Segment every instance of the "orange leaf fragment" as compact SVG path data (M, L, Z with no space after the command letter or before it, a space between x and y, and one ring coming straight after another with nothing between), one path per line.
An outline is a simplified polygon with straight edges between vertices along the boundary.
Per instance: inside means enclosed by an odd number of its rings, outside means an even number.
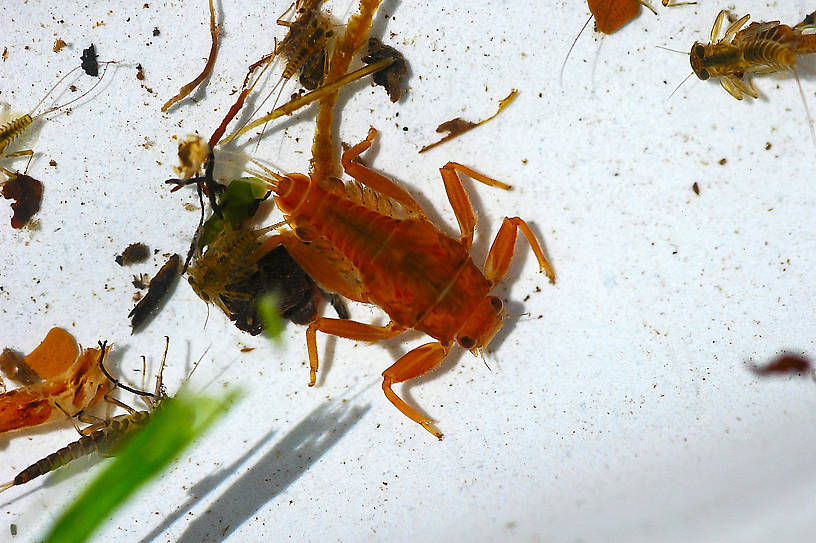
M48 333L39 346L24 358L24 363L42 379L49 379L64 372L72 365L79 355L79 351L76 341L72 335L63 328L53 327Z

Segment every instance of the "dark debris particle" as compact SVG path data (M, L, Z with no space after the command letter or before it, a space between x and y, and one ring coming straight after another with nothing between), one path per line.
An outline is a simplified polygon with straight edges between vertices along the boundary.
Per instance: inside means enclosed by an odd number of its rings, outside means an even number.
M149 256L149 250L147 246L140 242L129 244L129 246L122 252L122 254L115 257L115 262L121 266L129 265L145 261Z
M94 44L91 44L88 48L83 50L81 57L81 67L86 74L93 77L97 77L99 68L97 58L98 58Z
M367 64L372 64L386 58L392 58L394 61L391 65L373 74L372 77L375 85L383 86L387 92L392 103L399 101L402 93L401 81L408 71L407 63L403 55L393 47L382 44L377 38L369 38L368 45L368 54L360 59Z
M13 211L13 215L11 219L11 226L16 229L23 228L33 215L39 211L42 199L43 189L42 183L36 179L24 174L17 173L2 185L2 194L5 199L16 200L10 205Z
M697 182L694 182L692 186L692 189L695 194L698 195L700 194L700 190L699 186Z
M765 149L766 151L771 149L772 148L772 144L770 142L766 142Z
M145 76L143 68L141 64L137 64L137 72L136 76L137 80L141 81L145 81Z
M719 166L720 165L725 165L727 163L727 159L725 158L723 158L718 161Z
M160 31L158 27L154 27L153 32L152 30L152 35L155 37L160 35Z

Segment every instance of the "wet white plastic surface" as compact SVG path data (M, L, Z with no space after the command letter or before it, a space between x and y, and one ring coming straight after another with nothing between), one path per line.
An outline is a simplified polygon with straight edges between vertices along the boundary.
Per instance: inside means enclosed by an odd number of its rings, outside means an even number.
M240 386L246 399L165 474L118 513L97 536L99 541L450 541L812 541L814 537L816 385L807 376L760 379L747 368L784 352L814 354L816 239L813 234L813 159L816 154L794 78L759 77L760 100L737 102L714 83L689 80L669 99L670 93L690 71L687 56L658 49L657 45L687 51L695 40L706 42L720 3L648 10L611 37L583 33L558 84L561 61L589 12L581 2L557 2L535 9L512 2L468 2L466 8L387 1L377 16L374 33L404 53L412 68L403 100L391 105L382 89L357 84L341 97L340 139L355 144L373 124L381 135L367 162L405 184L447 233L457 231L437 168L452 159L514 185L510 193L466 182L479 219L475 254L480 262L504 215L524 217L541 238L558 274L557 285L548 284L523 240L507 280L496 289L514 315L488 349L487 364L457 349L434 374L401 389L403 395L438 420L446 439L440 443L393 408L381 393L379 374L401 354L425 341L418 333L375 346L318 337L322 362L317 388L308 388L304 327L287 325L283 348L238 332L216 308L208 310L183 280L150 326L132 337L126 316L133 302L132 274L156 272L168 253L185 253L199 216L193 190L170 193L162 183L176 163L176 138L197 131L207 138L232 103L247 67L285 33L274 21L288 3L223 2L218 7L223 40L213 75L205 89L163 115L159 106L201 70L209 48L206 3L51 3L10 0L1 4L0 100L26 112L93 41L101 58L121 61L88 100L42 126L30 143L38 152L29 172L46 184L37 230L11 231L9 202L0 200L0 344L28 353L54 325L65 326L86 346L104 338L115 343L121 370L138 384L142 353L156 369L166 333L171 339L167 382L171 394L208 347L191 387L212 394ZM105 461L86 461L0 495L0 540L34 541ZM307 172L314 126L312 109L286 121L267 135L256 153L281 170ZM0 439L0 480L10 479L20 469L76 437L68 425ZM456 116L475 121L490 115L513 87L519 98L496 120L424 155L415 151L437 138L436 125ZM795 2L744 2L735 9L758 20L799 21L814 6ZM135 240L160 252L145 263L125 269L113 258ZM344 21L357 9L353 2L332 2L333 16ZM354 318L386 322L376 309L353 305ZM813 110L816 79L803 72L803 87ZM72 45L56 54L51 48L58 37Z

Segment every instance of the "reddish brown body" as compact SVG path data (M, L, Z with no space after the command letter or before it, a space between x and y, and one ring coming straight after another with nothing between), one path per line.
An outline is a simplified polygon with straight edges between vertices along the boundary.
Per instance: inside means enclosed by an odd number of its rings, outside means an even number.
M621 27L639 14L642 2L638 0L588 0L588 6L595 19L596 26L597 30L605 34L610 34L616 31Z
M467 249L457 240L445 235L426 219L401 219L381 214L343 196L323 190L317 183L312 183L308 196L321 203L311 208L303 205L295 222L307 222L351 262L368 296L358 300L378 305L397 323L404 327L417 329L444 343L450 343L462 322L472 313L475 307L491 290L492 286L473 262Z
M449 163L440 170L462 233L459 239L445 235L427 218L419 205L406 191L383 176L357 163L356 158L371 145L377 132L372 127L366 140L346 151L342 158L344 168L358 183L344 184L336 179L296 174L281 176L270 172L270 189L293 231L274 236L263 244L262 251L283 243L295 260L324 288L357 301L376 304L390 315L391 322L383 327L342 319L319 318L306 329L311 371L311 386L315 383L318 364L315 335L317 331L358 340L375 341L394 336L409 328L420 330L437 340L410 351L383 373L383 389L386 395L402 412L438 437L443 436L427 418L408 405L391 390L391 385L418 377L440 364L455 341L475 353L487 345L502 325L503 305L500 299L490 295L491 289L506 273L513 255L518 230L528 239L542 269L554 282L554 274L536 238L525 222L517 217L505 219L489 253L483 272L469 256L475 228L475 216L457 173L464 173L482 183L507 189L511 187L457 163Z

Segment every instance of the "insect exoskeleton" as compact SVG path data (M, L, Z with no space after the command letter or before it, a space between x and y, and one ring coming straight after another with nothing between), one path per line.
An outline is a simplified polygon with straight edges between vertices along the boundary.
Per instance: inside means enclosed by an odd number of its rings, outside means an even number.
M68 351L59 356L61 360L50 362L48 377L34 383L11 390L0 395L0 433L37 426L57 419L73 417L98 403L107 392L110 385L100 366L108 350L86 349L74 349L73 355ZM51 332L37 350L51 349L49 342L59 341ZM41 370L37 375L44 375Z
M808 19L793 27L782 24L778 21L753 23L743 28L750 18L747 14L730 24L720 38L720 32L728 14L727 10L722 10L716 17L710 36L711 42L706 45L698 41L692 45L689 55L691 67L695 75L702 80L718 78L723 88L736 99L742 100L745 95L757 98L759 93L750 79L749 74L767 74L784 71L794 71L797 55L814 53L815 35L803 33L810 26L806 24Z
M555 275L535 235L521 217L505 217L481 270L469 256L477 220L459 176L463 174L486 185L506 189L510 186L453 161L441 168L443 182L461 230L459 239L444 234L429 220L419 204L404 188L355 160L370 146L378 131L372 128L365 140L347 150L341 158L345 172L356 180L352 183L298 174L280 175L267 169L253 174L266 179L292 231L271 236L264 244L285 245L294 258L323 288L357 301L378 305L392 320L384 327L343 319L317 318L306 330L310 367L310 385L315 385L318 366L316 331L362 341L377 341L398 335L411 327L429 335L436 340L410 351L383 373L383 392L400 411L440 439L442 435L429 418L404 402L390 387L395 384L416 378L440 365L455 341L475 354L485 348L503 324L503 301L489 293L509 269L519 231L528 240L541 268L554 283Z
M84 422L93 422L81 430L76 426L81 438L39 460L21 471L10 481L0 486L0 493L14 486L19 486L48 473L84 456L96 453L105 456L115 454L119 447L126 438L146 425L151 419L151 415L167 397L163 390L162 377L170 338L166 338L166 346L156 380L156 386L153 393L140 391L122 384L108 373L104 365L104 355L109 349L106 343L100 343L100 354L98 358L98 365L108 382L113 388L103 397L106 401L125 410L126 413L102 419L85 416L80 419ZM119 387L141 397L148 406L148 410L138 411L110 395Z

